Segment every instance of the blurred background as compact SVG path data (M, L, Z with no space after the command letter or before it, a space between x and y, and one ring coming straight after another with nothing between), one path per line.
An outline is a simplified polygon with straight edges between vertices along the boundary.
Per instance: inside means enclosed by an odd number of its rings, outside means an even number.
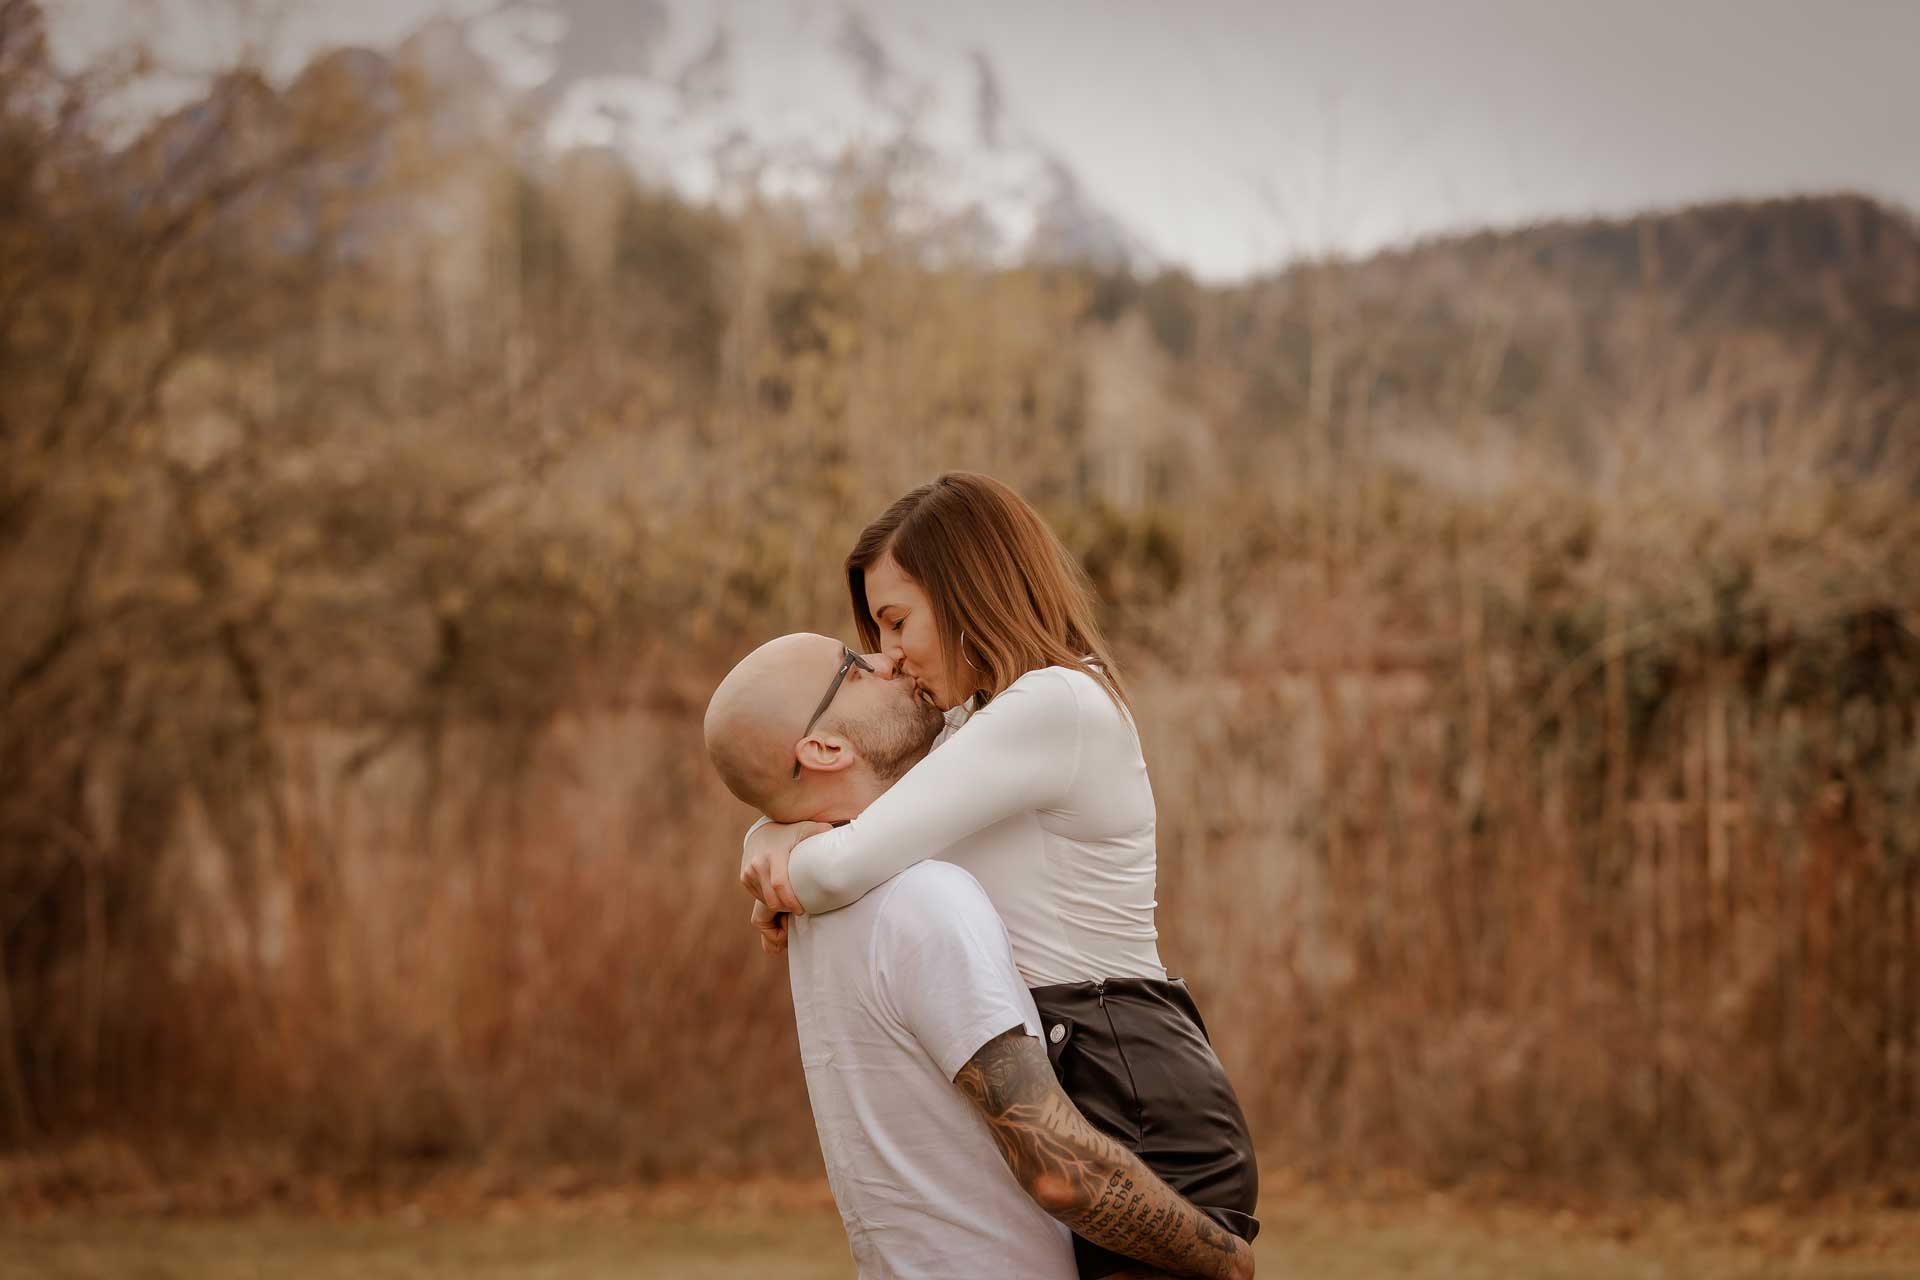
M817 1274L733 1248L762 1228L846 1275L798 1064L784 964L760 956L734 874L747 814L707 767L699 717L719 675L765 637L799 628L853 637L840 562L859 528L897 495L951 467L989 471L1034 501L1088 568L1131 679L1158 802L1162 955L1194 984L1269 1166L1264 1268L1311 1256L1319 1274L1640 1275L1664 1203L1754 1276L1782 1255L1892 1277L1920 1250L1920 121L1920 8L1898 2L1266 4L334 0L0 0L0 1188L20 1272L226 1275L234 1250L90 1215L372 1211L487 1216L504 1203L600 1204L604 1229L521 1246L578 1276L654 1255L671 1275ZM1472 1261L1488 1238L1608 1241L1589 1270ZM318 1233L273 1254L333 1258L349 1235ZM1413 1216L1326 1229L1385 1196ZM1365 1253L1416 1219L1404 1258Z

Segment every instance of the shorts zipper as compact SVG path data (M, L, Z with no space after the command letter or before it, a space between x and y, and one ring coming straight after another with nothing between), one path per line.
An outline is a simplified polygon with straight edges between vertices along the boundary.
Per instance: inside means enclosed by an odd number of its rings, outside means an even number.
M1104 979L1094 983L1097 1003L1106 1017L1115 1047L1127 1076L1136 1115L1136 1130L1141 1140L1144 1140L1145 1120L1140 1101L1139 1091L1110 1010L1106 1008Z

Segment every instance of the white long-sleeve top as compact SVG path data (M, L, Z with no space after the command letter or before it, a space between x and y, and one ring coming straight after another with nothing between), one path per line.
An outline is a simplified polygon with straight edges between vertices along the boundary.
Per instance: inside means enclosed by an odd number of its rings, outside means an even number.
M1155 805L1135 725L1093 676L1057 665L1027 673L950 731L934 749L853 821L796 845L790 865L791 885L809 913L841 909L913 863L932 857L962 866L982 884L1005 924L1017 966L1030 986L1121 977L1165 978L1157 950Z

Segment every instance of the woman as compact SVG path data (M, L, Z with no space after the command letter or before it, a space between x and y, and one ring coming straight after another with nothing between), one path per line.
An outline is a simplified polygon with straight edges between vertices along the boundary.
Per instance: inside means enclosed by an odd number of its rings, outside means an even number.
M985 476L955 472L907 494L867 527L845 563L856 623L867 651L883 653L950 721L937 747L854 820L837 828L761 823L749 832L741 874L763 923L778 911L830 911L845 906L914 862L933 855L966 868L982 883L1005 923L1013 954L1040 1010L1055 1071L1086 1117L1127 1145L1175 1189L1247 1240L1256 1233L1257 1170L1243 1115L1183 981L1169 980L1156 952L1154 802L1125 690L1094 618L1090 591L1077 563L1034 510L1009 488ZM1130 1262L1075 1238L1082 1276L1106 1276L1130 1269Z

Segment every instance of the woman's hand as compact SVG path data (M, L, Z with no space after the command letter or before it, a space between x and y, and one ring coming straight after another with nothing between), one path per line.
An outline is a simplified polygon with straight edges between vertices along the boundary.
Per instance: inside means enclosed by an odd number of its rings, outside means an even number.
M773 912L762 903L756 900L753 905L750 922L759 933L763 952L769 955L783 954L787 946L789 915L784 912Z
M748 839L743 852L740 881L746 891L773 912L805 913L791 886L787 867L793 847L805 838L831 830L830 823L800 822L791 824L769 823L756 830Z

